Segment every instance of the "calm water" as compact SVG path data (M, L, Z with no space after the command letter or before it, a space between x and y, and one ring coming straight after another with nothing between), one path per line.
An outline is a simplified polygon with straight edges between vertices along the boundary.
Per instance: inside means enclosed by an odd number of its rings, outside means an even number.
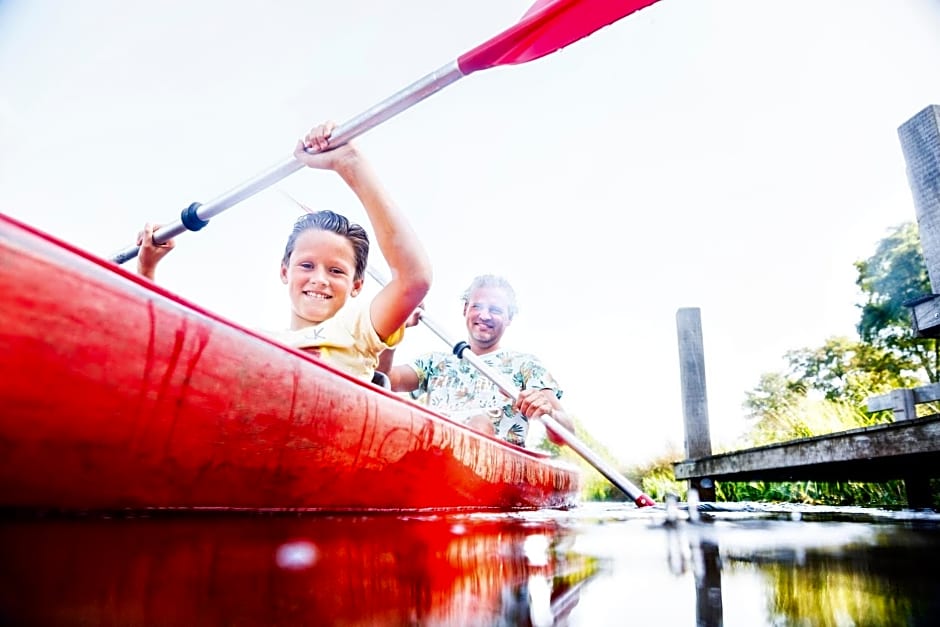
M893 513L856 509L738 505L718 510L686 507L637 510L631 505L588 504L574 511L436 516L319 516L277 515L44 518L9 517L0 521L0 623L10 625L595 625L940 625L940 514L911 512Z

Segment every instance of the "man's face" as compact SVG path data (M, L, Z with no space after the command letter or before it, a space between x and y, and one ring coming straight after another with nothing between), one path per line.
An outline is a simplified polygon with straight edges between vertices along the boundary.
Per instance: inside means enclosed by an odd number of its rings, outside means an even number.
M474 290L465 304L464 309L464 314L472 348L477 352L481 350L491 350L498 347L500 340L511 320L509 316L509 299L503 289L498 287L482 287Z

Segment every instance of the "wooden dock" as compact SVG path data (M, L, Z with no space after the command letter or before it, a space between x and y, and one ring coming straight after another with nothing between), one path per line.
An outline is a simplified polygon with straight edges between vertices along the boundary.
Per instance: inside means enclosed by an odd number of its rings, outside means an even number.
M940 414L914 420L856 429L682 461L673 464L676 478L682 480L743 481L847 481L880 482L897 479L910 481L911 477L933 478L940 474Z
M762 481L777 482L800 481L850 481L869 482L904 480L909 508L931 508L933 501L930 479L940 478L940 415L916 417L916 405L940 401L940 384L898 390L868 399L868 412L891 410L894 422L712 455L709 436L700 317L698 309L681 309L677 315L686 435L686 459L673 464L676 479L689 481L705 502L715 500L714 483L725 481Z
M677 313L686 459L674 464L675 478L689 481L702 500L715 500L714 481L847 481L880 482L899 479L905 481L909 507L928 508L933 504L930 480L940 478L940 414L917 418L916 405L940 400L940 383L909 389L900 389L868 399L868 412L891 410L894 422L759 447L712 455L706 397L703 343L699 309L686 308ZM931 104L902 125L898 130L914 200L921 243L933 293L905 304L911 308L912 326L916 337L940 339L940 106Z

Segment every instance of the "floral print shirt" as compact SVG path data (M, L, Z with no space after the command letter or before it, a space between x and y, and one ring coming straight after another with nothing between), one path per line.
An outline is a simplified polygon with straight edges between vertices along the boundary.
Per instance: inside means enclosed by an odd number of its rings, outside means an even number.
M412 393L415 398L423 397L429 407L459 422L465 422L474 415L488 414L492 420L497 436L519 446L524 446L528 428L526 416L512 411L512 400L500 391L498 387L469 362L449 353L435 352L418 357L411 365L418 377L418 388ZM559 400L563 394L557 383L546 369L533 355L504 350L478 356L496 372L514 384L519 389L552 389Z

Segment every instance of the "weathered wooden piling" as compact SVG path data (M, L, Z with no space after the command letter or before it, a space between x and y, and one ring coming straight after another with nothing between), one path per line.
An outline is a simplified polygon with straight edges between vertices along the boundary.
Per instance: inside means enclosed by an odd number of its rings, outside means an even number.
M940 337L940 105L929 105L899 127L898 133L906 163L907 178L912 192L921 243L931 285L932 294L919 300L911 306L912 324L916 335L920 337ZM929 478L922 476L909 475L904 477L909 502L929 503L931 496ZM913 414L913 400L911 400L911 411Z
M922 110L899 127L898 133L906 163L908 181L912 192L921 243L933 293L912 304L912 321L915 332L919 337L940 337L940 105L931 105Z
M677 326L685 437L685 452L687 460L711 456L711 445L707 401L703 337L700 312L700 308L682 308L677 311ZM698 491L700 501L715 501L714 483L709 477L691 479L690 486Z

